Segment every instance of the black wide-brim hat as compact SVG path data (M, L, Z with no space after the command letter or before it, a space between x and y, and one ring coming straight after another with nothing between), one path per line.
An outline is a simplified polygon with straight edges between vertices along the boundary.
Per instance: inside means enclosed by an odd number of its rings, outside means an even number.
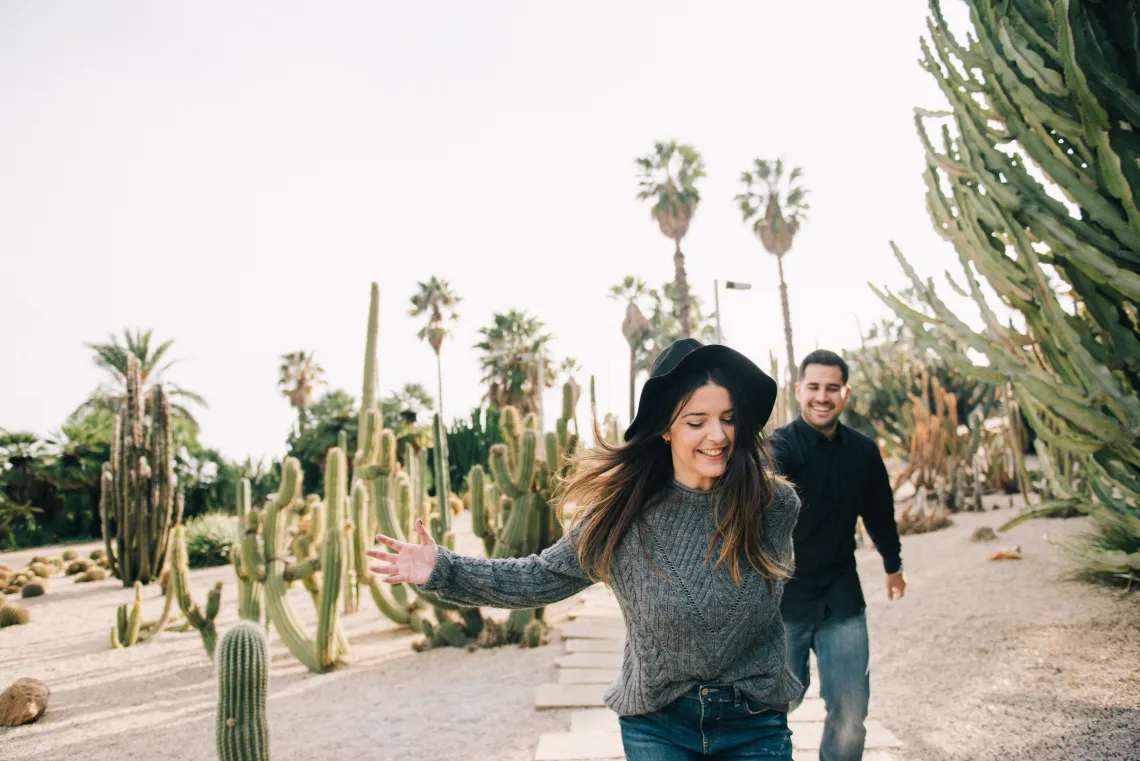
M743 393L747 394L749 406L756 412L758 428L767 423L775 404L778 388L775 381L744 355L726 346L715 344L706 345L695 339L685 338L670 344L654 361L650 374L641 391L636 415L625 432L624 439L627 443L645 424L651 410L659 401L663 391L685 373L696 368L721 369L730 373L738 380Z

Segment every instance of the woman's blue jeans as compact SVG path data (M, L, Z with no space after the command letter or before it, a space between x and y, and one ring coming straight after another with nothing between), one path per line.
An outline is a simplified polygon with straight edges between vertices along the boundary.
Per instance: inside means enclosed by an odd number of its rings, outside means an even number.
M785 712L767 709L749 698L733 685L711 684L697 687L664 708L648 714L620 717L623 744L627 761L689 761L693 759L715 759L719 761L735 761L739 759L766 759L780 761L792 761L792 742Z

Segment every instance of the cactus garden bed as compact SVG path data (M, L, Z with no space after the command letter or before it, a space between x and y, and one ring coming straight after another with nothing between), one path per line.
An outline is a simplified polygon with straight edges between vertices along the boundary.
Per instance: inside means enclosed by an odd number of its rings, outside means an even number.
M352 643L352 662L333 673L314 675L291 655L274 632L270 642L271 666L268 709L273 759L360 758L516 759L530 761L539 734L564 728L558 716L533 711L535 684L555 680L555 646L526 649L514 646L469 651L447 647L416 654L411 647L424 636L396 626L371 606L362 606L361 612L340 618ZM40 679L52 690L48 711L37 723L13 729L0 728L0 756L6 761L49 761L80 758L90 761L150 758L161 745L163 758L199 761L216 758L214 733L217 684L197 631L165 632L156 641L113 650L108 637L119 605L133 601L133 592L114 579L84 584L54 583L43 597L17 601L30 609L30 624L0 629L0 689L22 676ZM237 581L231 565L191 570L192 584L199 599L219 580L225 584L216 628L222 634L237 622ZM289 595L307 630L315 629L316 611L300 584ZM144 620L157 619L164 603L157 583L143 588ZM0 554L0 563L21 568L32 555L60 555L61 547ZM470 520L455 526L458 550L479 553L483 541L470 533ZM546 609L552 624L563 620L567 603ZM100 543L74 547L84 556ZM430 754L415 750L427 742Z

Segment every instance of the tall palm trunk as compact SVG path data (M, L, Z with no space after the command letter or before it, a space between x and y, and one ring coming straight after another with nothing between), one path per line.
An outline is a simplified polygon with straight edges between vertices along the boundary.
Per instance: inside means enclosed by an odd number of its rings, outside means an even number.
M797 367L793 346L793 337L790 318L789 301L782 263L782 255L777 257L781 301L787 357L787 364L786 397L789 408L794 412L799 411L792 388L797 372Z
M441 365L441 354L436 351L437 361L437 383L438 405L438 412L440 417L441 425L444 425L443 408L442 374Z
M685 270L684 257L680 245L680 238L676 238L675 243L674 265L675 271L674 289L675 293L674 304L675 316L677 317L682 337L687 338L692 337L690 300L689 287Z

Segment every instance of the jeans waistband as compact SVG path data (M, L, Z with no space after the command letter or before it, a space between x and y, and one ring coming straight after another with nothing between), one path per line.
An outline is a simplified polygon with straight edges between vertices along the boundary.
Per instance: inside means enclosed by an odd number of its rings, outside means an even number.
M737 687L730 684L710 683L708 684L700 684L685 693L684 697L706 703L729 703L737 705L745 700L745 694Z

